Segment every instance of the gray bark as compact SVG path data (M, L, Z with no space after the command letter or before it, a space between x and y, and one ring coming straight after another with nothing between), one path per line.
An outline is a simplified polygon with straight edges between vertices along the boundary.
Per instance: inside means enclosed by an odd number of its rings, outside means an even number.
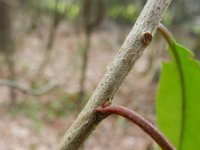
M101 106L104 102L112 100L116 92L124 79L130 71L136 61L142 54L146 46L150 43L151 39L151 35L153 35L159 23L164 12L168 6L171 0L148 0L148 1L142 11L135 24L115 58L111 65L107 67L106 72L86 105L75 121L66 133L61 142L59 146L59 150L77 150L83 143L95 128L102 120L104 117L93 112L94 108Z

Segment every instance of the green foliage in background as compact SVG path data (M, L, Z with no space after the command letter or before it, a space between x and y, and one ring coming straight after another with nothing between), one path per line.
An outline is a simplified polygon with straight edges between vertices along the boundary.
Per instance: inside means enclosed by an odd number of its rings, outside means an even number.
M162 21L165 25L169 26L172 25L173 15L171 11L169 10L167 11L166 11L163 17Z
M192 31L196 34L200 35L200 24L196 24L198 25L194 25L192 29Z
M115 20L128 23L132 23L134 19L135 18L136 18L139 11L137 6L136 6L132 4L126 6L118 5L110 6L110 7L107 11L107 16L113 19L114 20Z
M110 18L116 21L127 23L132 23L134 19L135 18L136 18L140 10L140 6L134 3L127 2L121 1L111 1L107 2L107 11L106 15ZM58 13L61 14L68 19L76 19L80 16L82 4L83 3L79 2L74 3L60 0L58 6ZM43 1L35 0L37 1L32 1L29 3L31 7L36 8L34 9L38 10L38 7L41 11L45 11L50 13L54 13L55 6L56 0L48 1L50 0L41 0Z
M174 41L169 49L169 52L172 59L168 62L164 62L162 66L161 75L159 83L158 88L156 99L156 105L157 123L160 129L168 138L174 145L178 150L200 150L200 136L199 132L200 122L200 69L200 63L194 59L191 51L184 47L178 44Z
M66 1L59 0L58 2L58 6L57 10L59 14L62 14L62 16L68 19L73 19L78 17L80 13L80 8L81 10L80 4L76 3L73 3ZM37 0L33 0L29 2L29 6L35 8L37 12L38 8L41 11L45 11L50 13L54 13L55 10L56 0L50 0L52 1L47 0L43 0L41 1Z
M111 19L120 23L131 24L131 26L133 22L137 17L143 6L145 2L146 1L138 1L122 0L124 1L118 0L108 0L110 1L106 1L106 11L107 9L106 16L110 19ZM57 12L60 14L65 18L70 20L74 20L78 19L81 15L81 9L82 1L71 1L59 0L58 5ZM27 4L36 11L40 10L42 12L47 12L51 14L52 13L53 14L55 10L56 0L30 0L32 1L27 1ZM171 25L173 17L173 13L172 15L170 11L167 11L163 17L163 22L168 25Z

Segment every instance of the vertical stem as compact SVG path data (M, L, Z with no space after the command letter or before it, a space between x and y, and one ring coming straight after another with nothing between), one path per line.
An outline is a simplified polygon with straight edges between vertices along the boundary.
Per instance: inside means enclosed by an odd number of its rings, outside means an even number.
M80 89L79 98L77 102L77 105L80 106L80 103L81 105L83 98L84 100L85 92L85 85L86 77L88 62L88 58L90 45L90 41L91 35L90 33L86 33L86 41L84 46L83 49L82 65L81 70L80 86Z

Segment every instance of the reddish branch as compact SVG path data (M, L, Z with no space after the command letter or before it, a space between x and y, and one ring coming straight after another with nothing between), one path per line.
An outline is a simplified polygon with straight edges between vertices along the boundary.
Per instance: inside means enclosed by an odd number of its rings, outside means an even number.
M150 122L146 120L141 116L135 112L127 108L120 106L113 106L105 104L95 109L95 112L100 113L105 115L109 115L114 114L119 115L129 120L135 124L139 127L155 140L160 147L164 150L175 150L175 149L172 145L159 130L154 127Z

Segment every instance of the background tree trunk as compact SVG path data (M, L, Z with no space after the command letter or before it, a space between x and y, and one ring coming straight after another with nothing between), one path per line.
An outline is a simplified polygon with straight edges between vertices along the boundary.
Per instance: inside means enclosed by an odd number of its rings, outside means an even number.
M9 74L8 78L11 80L15 80L15 75L16 77L15 70L15 66L13 57L14 49L14 43L11 34L11 27L9 11L9 7L8 5L9 3L4 1L0 1L0 36L0 52L5 56L5 60L7 64L9 72ZM16 94L13 88L11 86L10 90L10 94L11 104L15 104Z
M58 11L59 1L61 0L55 0L54 14L53 14L51 27L50 30L47 43L46 48L45 55L44 53L44 58L36 74L37 81L39 76L39 80L40 78L43 74L44 73L47 66L51 59L52 49L55 39L56 34L56 30L59 24L60 20L61 20L60 15Z
M77 101L77 105L80 109L80 105L81 105L85 95L85 85L88 60L89 51L91 43L91 35L95 27L101 23L104 17L105 13L105 0L83 0L82 6L84 7L82 8L83 14L83 20L85 36L85 41L84 45L82 49L82 55L83 53L82 59L82 63L80 81L80 88L79 97Z

